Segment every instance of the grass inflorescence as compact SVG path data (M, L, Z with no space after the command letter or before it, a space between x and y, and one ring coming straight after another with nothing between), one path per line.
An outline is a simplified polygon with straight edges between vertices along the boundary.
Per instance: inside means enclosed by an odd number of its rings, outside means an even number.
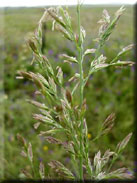
M103 10L102 18L97 22L102 25L100 26L98 36L95 40L98 44L97 48L84 48L84 42L86 35L86 30L82 27L80 15L81 4L77 4L77 24L78 28L77 32L74 33L71 18L67 10L62 8L63 7L45 9L44 13L38 24L38 27L33 37L28 40L28 44L33 53L33 59L32 64L37 64L40 70L44 71L45 76L39 73L28 72L24 71L18 71L19 76L17 77L20 79L26 78L34 82L38 90L36 93L44 98L44 102L42 103L33 100L29 100L30 103L37 107L40 112L37 114L33 114L33 118L38 121L34 125L34 129L38 129L40 125L43 126L43 131L40 131L39 135L44 137L47 142L50 143L62 146L69 155L71 160L72 169L69 169L63 165L63 163L56 160L52 160L48 164L60 178L81 180L88 179L93 179L97 180L104 179L120 178L121 179L133 177L133 172L129 174L128 169L124 167L116 170L112 170L112 167L123 151L131 137L132 133L128 134L117 146L114 152L109 149L102 155L100 150L94 156L93 160L90 159L89 154L89 138L88 127L86 121L85 113L87 109L86 99L84 95L84 89L91 75L102 69L109 67L116 67L121 68L127 66L131 66L135 63L131 61L120 60L121 56L133 48L132 44L122 49L112 60L108 60L107 57L102 54L101 49L109 39L111 34L115 28L120 17L125 10L123 6L115 13L114 18L111 18L107 10ZM75 45L76 55L70 55L62 54L61 57L65 62L71 65L75 64L78 70L69 80L69 86L65 87L64 77L62 69L59 65L55 69L48 58L42 52L42 25L47 21L53 21L52 29L60 32L64 37ZM23 146L22 155L29 160L31 167L30 173L24 169L22 171L25 176L29 178L36 178L39 173L40 179L53 178L46 174L44 163L40 162L39 169L33 165L34 160L33 149L31 143L27 143L25 139L18 134L18 138L21 142ZM112 112L102 124L95 138L91 139L91 143L110 132L114 124L116 114ZM88 73L85 73L84 67L83 65L85 56L94 54L89 61L90 65ZM79 103L76 103L74 99L79 94ZM61 138L63 133L66 138ZM72 88L71 84L74 84Z

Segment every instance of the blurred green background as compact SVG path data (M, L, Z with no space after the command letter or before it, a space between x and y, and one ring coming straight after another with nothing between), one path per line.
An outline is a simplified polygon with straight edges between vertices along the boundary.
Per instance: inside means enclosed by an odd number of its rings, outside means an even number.
M4 99L5 117L4 128L5 150L4 148L5 159L4 163L5 169L4 174L5 178L20 178L24 176L19 172L23 168L30 169L28 163L20 154L21 148L16 138L16 134L19 133L26 138L26 140L32 142L35 160L35 165L38 166L40 161L43 160L46 167L46 172L49 173L49 168L47 164L51 159L59 160L70 167L68 155L65 152L60 146L48 144L44 139L37 136L39 130L34 130L33 125L35 121L32 117L32 113L37 112L36 108L26 102L26 99L37 99L34 93L35 89L34 84L26 80L16 80L17 71L20 70L32 71L34 72L38 70L36 65L30 65L32 58L32 54L25 41L27 37L31 36L35 29L37 28L38 22L44 12L44 8L5 8L4 13L4 51L6 55L4 59L4 86L5 92ZM89 129L90 151L90 157L93 158L95 153L100 149L103 153L108 149L115 150L117 143L123 139L129 132L134 131L133 123L134 121L134 107L133 90L134 67L129 68L112 68L104 69L94 74L90 79L85 89L85 96L87 100L88 109L86 113L86 117ZM114 58L119 51L124 47L132 43L133 43L134 29L133 20L133 6L127 6L123 16L120 19L116 28L112 34L110 39L102 50L102 53L107 57L108 61ZM59 65L62 67L66 81L75 73L75 67L70 67L67 63L63 64L59 57L60 54L65 53L71 55L75 55L75 49L73 45L64 39L60 33L51 31L51 22L47 22L46 39L44 53L55 66ZM107 9L109 13L113 16L115 11L120 7L100 6L89 6L82 8L81 13L82 24L86 31L85 47L92 48L96 47L98 45L92 40L98 37L98 32L99 24L96 22L101 18L103 9ZM116 117L115 126L111 132L94 143L91 141L95 136L100 125L111 112L116 112ZM125 150L121 159L116 162L114 169L124 166L134 169L134 145L133 147L134 138L132 138ZM74 30L77 28L76 15L76 11L75 7L70 7L69 10L72 19ZM121 60L134 60L133 50L122 57ZM84 66L85 72L88 72L90 56L86 56Z

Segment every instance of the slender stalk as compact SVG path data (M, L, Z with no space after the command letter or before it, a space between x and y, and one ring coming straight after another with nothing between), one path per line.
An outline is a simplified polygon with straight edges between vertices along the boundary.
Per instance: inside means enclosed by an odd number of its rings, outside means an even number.
M31 166L32 170L33 177L35 178L36 172L35 174L35 169L33 164L34 163L30 161Z
M100 50L103 45L101 47L101 43L100 43L95 53L95 57L94 58L91 62L94 62L98 57L100 53ZM91 71L92 69L91 65L89 71L89 72L84 82L84 86L85 86L89 78L92 73Z
M83 77L83 64L82 66L83 58L83 46L81 42L81 28L80 13L80 5L79 3L77 7L78 19L78 34L79 36L78 45L77 49L78 47L78 58L79 66L80 82L80 107L82 107L83 99L83 80L84 82ZM82 145L83 141L83 137L82 133L83 127L83 117L81 117L80 122L80 159L79 157L80 165L80 180L83 180L83 143Z

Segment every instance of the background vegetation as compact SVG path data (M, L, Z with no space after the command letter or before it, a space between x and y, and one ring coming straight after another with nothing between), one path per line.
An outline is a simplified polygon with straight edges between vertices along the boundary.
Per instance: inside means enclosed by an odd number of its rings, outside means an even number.
M4 58L4 87L5 93L4 97L5 117L4 123L5 129L4 133L5 145L4 153L5 155L5 178L20 178L24 176L19 171L25 167L29 170L28 162L21 157L20 152L21 149L16 137L18 132L28 140L32 142L36 167L42 159L45 164L47 173L49 171L47 163L48 161L53 159L60 160L69 166L69 159L60 146L54 146L47 143L44 139L37 136L38 132L34 130L33 125L35 122L31 115L37 110L25 101L28 99L39 99L34 93L35 89L33 83L27 80L16 80L17 70L36 71L38 66L30 65L32 58L32 54L25 41L27 37L31 36L37 26L39 20L44 12L44 8L6 8L4 12L4 51L6 54ZM95 143L90 143L90 157L92 158L99 149L103 152L108 148L114 150L117 143L125 137L129 132L134 131L133 124L134 105L133 94L133 86L134 68L132 67L120 69L111 68L111 67L98 72L92 76L87 84L85 94L87 99L88 109L86 113L86 117L89 128L89 139L94 138L100 125L111 112L116 112L116 117L115 126L109 135L103 137ZM129 6L126 9L110 39L102 51L105 56L110 60L115 57L118 52L124 47L133 42L133 7ZM60 33L51 32L51 23L48 23L45 35L46 40L44 52L45 54L55 66L59 65L62 67L66 80L71 77L75 69L66 63L64 65L60 57L60 53L66 53L74 56L75 50L71 43L64 40ZM89 6L87 7L83 7L81 13L82 24L87 32L85 47L87 45L92 48L97 46L93 39L97 38L99 25L96 23L101 17L104 8L108 10L111 16L120 7L109 7ZM134 168L134 152L133 140L133 136L121 158L120 161L117 161L116 167L126 166L132 169ZM70 6L69 11L72 16L74 29L77 29L75 8ZM133 61L133 51L123 56L122 60L126 60ZM87 55L85 63L85 71L89 65L88 61L89 57Z

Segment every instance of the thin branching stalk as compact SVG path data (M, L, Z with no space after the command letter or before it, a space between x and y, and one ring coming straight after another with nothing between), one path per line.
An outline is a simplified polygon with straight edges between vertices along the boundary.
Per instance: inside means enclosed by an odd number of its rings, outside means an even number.
M80 82L80 106L82 109L83 99L83 45L81 39L81 28L80 13L80 5L79 3L77 7L78 23L78 39L79 37L77 49L78 49L78 62L79 66ZM83 180L83 136L82 132L83 128L83 117L81 117L80 122L80 179Z

